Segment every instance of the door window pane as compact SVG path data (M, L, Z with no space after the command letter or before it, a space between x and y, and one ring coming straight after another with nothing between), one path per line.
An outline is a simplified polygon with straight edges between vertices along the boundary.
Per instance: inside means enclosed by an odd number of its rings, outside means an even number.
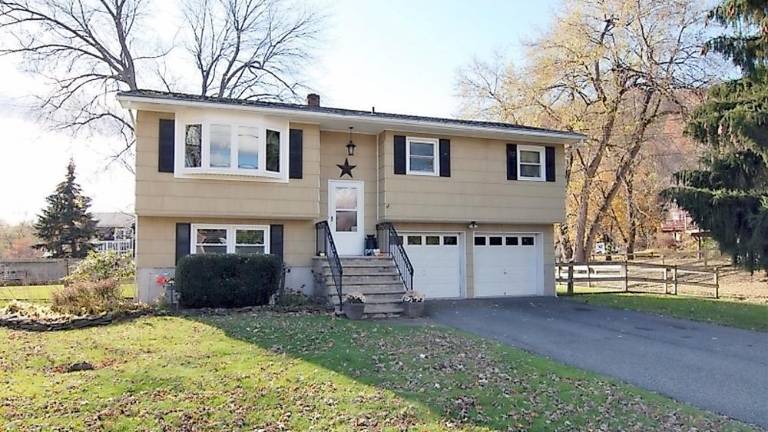
M489 244L492 246L498 246L502 245L502 237L498 236L493 236L489 237Z
M486 244L486 238L481 236L479 237L475 237L474 240L474 245L477 246L485 246Z
M241 127L238 128L238 167L245 169L258 169L259 160L258 159L258 137L259 129L255 127Z
M336 232L357 232L357 211L355 210L350 211L344 210L336 210Z
M407 236L408 241L408 245L422 245L422 237L420 236Z
M210 140L210 167L226 168L230 167L231 145L231 127L228 125L211 124L209 136Z
M522 245L525 246L530 246L534 245L534 237L522 237Z
M440 245L440 237L438 236L428 236L430 235L426 236L425 241L426 245Z
M201 124L192 124L186 125L185 132L185 167L200 167L201 165L202 128Z
M446 245L457 245L457 236L444 236L443 239L443 244Z
M279 172L280 170L280 132L267 129L266 132L266 171Z
M357 188L341 187L337 187L335 190L335 205L337 209L350 210L357 210Z

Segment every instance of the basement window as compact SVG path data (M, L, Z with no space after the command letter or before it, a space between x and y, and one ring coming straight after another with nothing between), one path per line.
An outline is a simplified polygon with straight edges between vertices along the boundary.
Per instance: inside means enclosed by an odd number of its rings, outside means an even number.
M269 227L256 225L229 225L207 224L192 224L190 252L194 254L264 254L269 253Z

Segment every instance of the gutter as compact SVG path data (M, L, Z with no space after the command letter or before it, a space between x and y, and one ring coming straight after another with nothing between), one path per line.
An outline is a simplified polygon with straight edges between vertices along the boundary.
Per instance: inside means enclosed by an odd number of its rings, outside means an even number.
M262 114L276 114L322 120L350 120L379 125L386 129L392 129L397 130L403 127L429 127L445 131L449 134L456 131L475 132L498 134L507 134L516 136L539 137L576 142L584 140L586 136L578 133L498 128L455 124L450 125L440 122L420 120L396 119L389 119L350 114L341 114L311 111L296 109L272 107L263 107L208 101L194 101L152 97L124 95L118 94L117 99L125 109L135 109L132 105L146 103L164 105L180 106L207 107L216 106L227 109L255 112Z

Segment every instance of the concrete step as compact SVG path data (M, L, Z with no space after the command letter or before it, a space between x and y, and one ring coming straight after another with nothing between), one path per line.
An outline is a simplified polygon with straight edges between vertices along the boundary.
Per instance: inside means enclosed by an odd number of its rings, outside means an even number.
M383 304L370 304L366 303L364 311L364 317L367 318L395 317L400 315L404 311L402 304L389 303ZM337 305L334 309L338 315L344 314Z
M364 293L366 300L366 304L398 303L402 303L402 297L405 293L403 290L402 292L390 293ZM333 304L338 303L338 296L335 294L329 294L329 301Z
M343 275L346 276L387 275L400 275L396 267L370 266L347 266L343 268ZM331 268L326 266L323 270L323 274L326 276L332 276Z
M387 294L404 293L405 289L401 283L395 283L391 284L351 284L342 286L342 293L345 294L356 292L360 292L364 294ZM329 285L330 289L335 293L335 285Z
M357 285L380 284L391 284L402 283L399 274L388 274L350 275L344 274L342 278L342 285ZM326 278L326 282L329 286L333 285L333 277L329 275Z

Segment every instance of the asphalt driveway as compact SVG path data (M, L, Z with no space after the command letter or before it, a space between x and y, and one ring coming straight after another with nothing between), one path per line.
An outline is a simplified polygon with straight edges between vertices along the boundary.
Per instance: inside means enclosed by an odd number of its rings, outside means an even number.
M518 298L514 299L435 301L427 303L427 314L436 322L497 340L584 369L600 373L736 419L768 428L768 334L662 317L650 314L599 307L561 298Z

